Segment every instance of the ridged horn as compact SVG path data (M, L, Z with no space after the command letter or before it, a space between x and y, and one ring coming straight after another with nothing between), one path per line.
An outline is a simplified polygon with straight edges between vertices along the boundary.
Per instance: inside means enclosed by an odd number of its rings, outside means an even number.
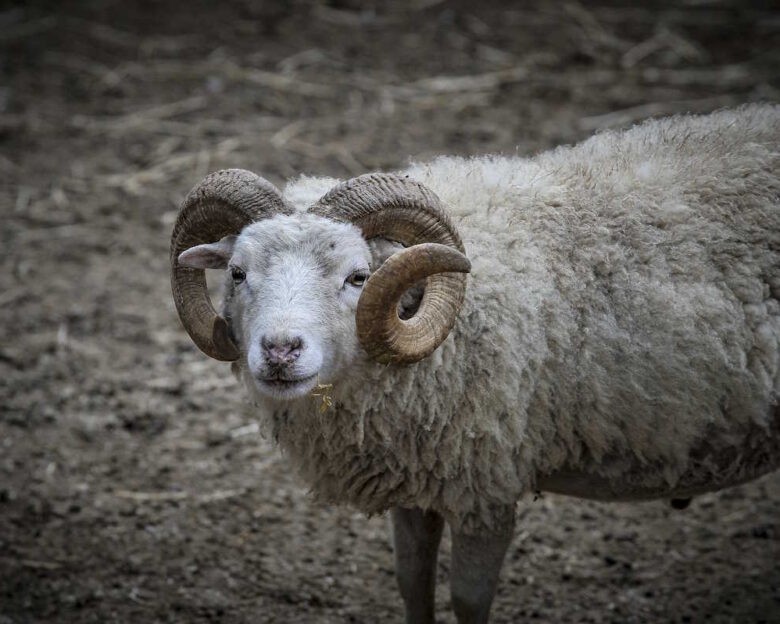
M243 169L227 169L210 174L192 189L182 203L172 232L170 253L172 293L180 321L198 348L211 357L223 361L237 360L241 353L231 338L227 321L217 313L208 295L204 270L182 266L178 262L179 254L196 245L215 242L230 234L239 234L243 228L254 222L278 213L290 214L292 210L284 201L279 190L264 178Z
M368 280L359 299L356 317L358 339L369 355L379 362L411 363L427 357L443 342L453 327L465 296L466 275L471 270L463 244L440 199L424 185L411 179L390 174L373 173L354 178L336 186L308 210L314 214L357 225L366 239L381 236L404 244L407 248L389 258ZM419 309L412 319L402 320L397 316L397 305L404 292L419 280L427 277L427 283Z

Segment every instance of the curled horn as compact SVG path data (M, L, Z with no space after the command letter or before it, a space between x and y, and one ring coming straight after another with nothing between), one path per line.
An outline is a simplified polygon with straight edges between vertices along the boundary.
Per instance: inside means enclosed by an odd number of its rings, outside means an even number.
M218 360L231 361L238 359L239 351L231 338L228 323L215 310L208 295L204 270L182 266L178 262L179 254L196 245L215 242L226 236L239 234L245 226L278 213L290 214L292 210L284 201L279 190L265 179L245 170L229 169L212 173L193 188L182 203L172 232L170 257L172 293L177 311L183 325L194 342L204 353Z
M381 236L404 244L407 248L389 258L368 280L359 299L356 317L358 338L368 354L379 362L412 363L426 357L442 343L452 329L465 296L466 274L471 270L462 241L438 197L429 189L416 181L395 175L374 173L357 177L336 186L308 210L314 214L357 225L366 239ZM421 303L415 316L407 320L399 319L397 312L398 301L407 289L424 277L428 279Z

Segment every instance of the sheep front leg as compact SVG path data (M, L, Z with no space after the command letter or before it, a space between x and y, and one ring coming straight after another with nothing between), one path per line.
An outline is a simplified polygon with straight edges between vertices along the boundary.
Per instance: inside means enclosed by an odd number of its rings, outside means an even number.
M499 574L506 551L512 539L514 526L514 509L507 508L506 521L502 521L499 528L479 534L467 534L453 531L452 539L451 591L453 608L459 624L484 624L488 622L489 612L496 590Z
M404 603L407 624L434 624L435 590L437 556L444 523L443 518L437 513L418 509L394 508L391 513L392 520L397 580Z

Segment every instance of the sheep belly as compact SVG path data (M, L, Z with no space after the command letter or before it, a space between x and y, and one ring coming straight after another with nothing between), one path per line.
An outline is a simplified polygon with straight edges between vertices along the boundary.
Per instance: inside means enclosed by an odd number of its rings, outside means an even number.
M550 474L537 477L537 489L542 491L603 501L626 501L649 500L661 498L685 498L742 484L762 476L780 468L780 406L775 406L768 430L757 426L745 437L743 444L716 450L711 447L708 437L692 449L688 468L678 479L671 482L663 478L663 470L649 470L647 465L628 466L623 475L610 477L585 470L565 467ZM648 483L648 475L654 472L660 477L657 483Z

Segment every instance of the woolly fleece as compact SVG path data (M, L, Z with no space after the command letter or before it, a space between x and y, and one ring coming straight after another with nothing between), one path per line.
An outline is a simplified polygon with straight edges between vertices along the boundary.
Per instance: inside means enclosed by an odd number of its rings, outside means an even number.
M631 489L656 494L713 489L755 477L777 466L780 455L780 418L776 409L780 387L780 180L778 169L780 106L754 105L704 116L682 116L646 122L627 131L602 133L574 147L562 147L531 158L442 158L401 171L428 186L448 205L473 265L466 300L454 330L431 357L407 367L377 365L360 356L342 378L333 380L333 408L323 413L313 397L279 405L256 395L275 437L319 498L375 514L395 505L436 510L460 530L475 530L504 522L506 511L544 476L565 470L602 477L630 498ZM301 211L337 182L332 179L302 177L288 184L284 195Z

